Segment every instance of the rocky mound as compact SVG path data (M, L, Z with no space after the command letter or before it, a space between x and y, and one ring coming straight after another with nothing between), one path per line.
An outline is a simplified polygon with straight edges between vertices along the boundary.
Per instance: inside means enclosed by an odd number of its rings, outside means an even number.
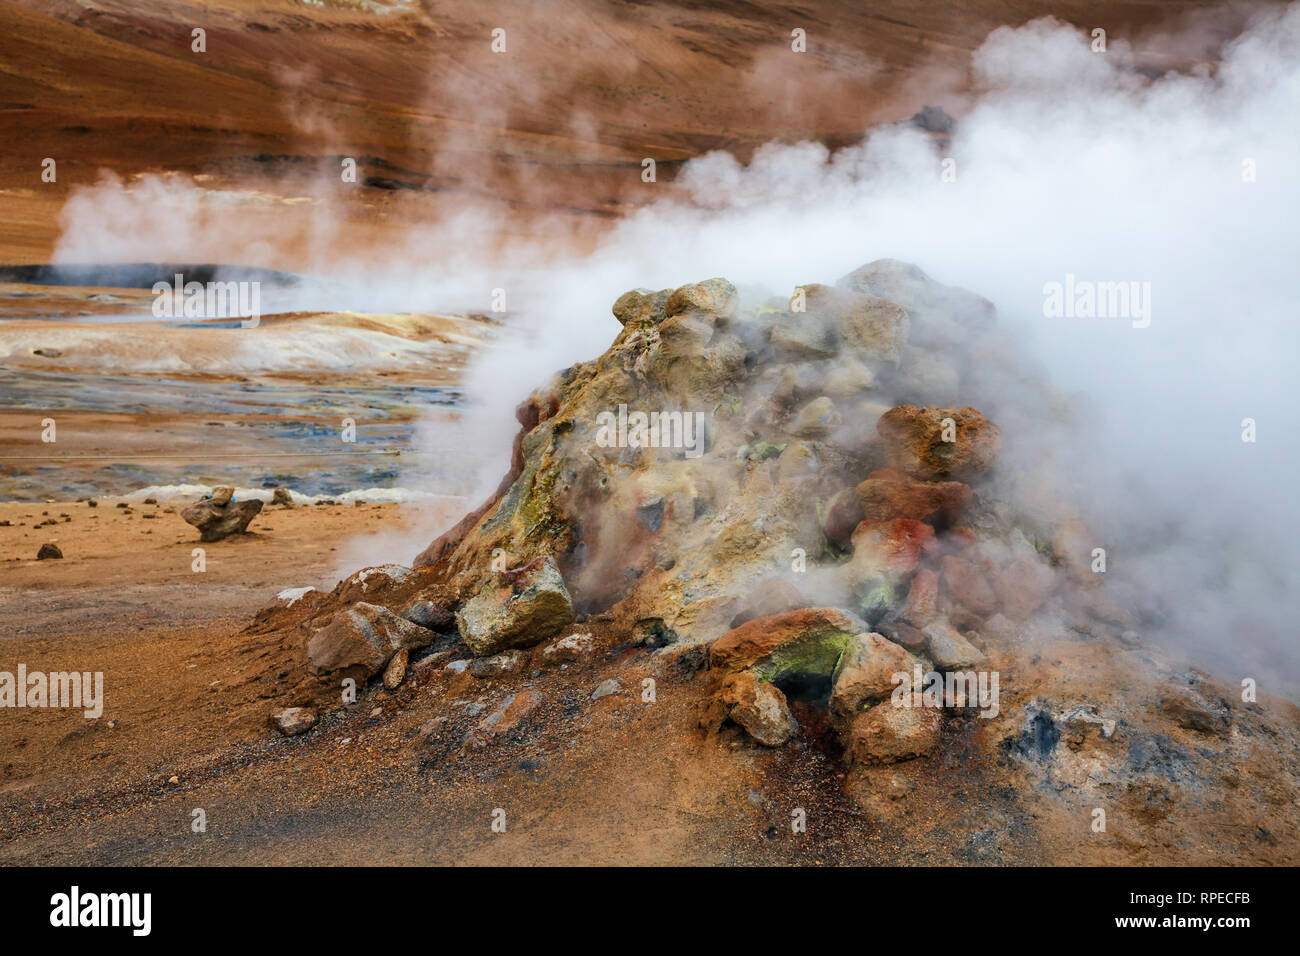
M582 659L616 663L631 654L673 659L698 698L698 725L707 734L743 732L761 747L778 748L815 733L827 739L851 771L846 785L869 804L907 792L929 759L957 760L1018 784L1048 782L1085 800L1119 792L1146 806L1174 801L1171 786L1206 792L1221 775L1218 755L1265 746L1280 762L1272 798L1296 792L1296 709L1281 704L1281 723L1195 672L1181 671L1141 643L1136 615L1106 600L1085 524L1061 505L1050 520L1010 499L1016 485L998 470L1005 435L974 406L1004 354L989 301L939 284L911 265L881 260L828 285L798 286L790 300L745 307L729 282L717 278L671 290L627 292L612 307L621 330L600 358L562 370L521 405L511 468L494 497L429 546L409 567L391 566L358 572L326 596L313 592L262 612L255 628L281 632L305 665L287 704L336 708L350 703L339 686L383 676L391 691L409 670L502 681L509 694L462 742L469 750L510 733L539 703L526 675ZM1122 688L1089 683L1099 670L1130 674ZM1020 398L1050 404L1047 388L1021 382ZM1075 663L1045 665L1043 653L1064 653Z

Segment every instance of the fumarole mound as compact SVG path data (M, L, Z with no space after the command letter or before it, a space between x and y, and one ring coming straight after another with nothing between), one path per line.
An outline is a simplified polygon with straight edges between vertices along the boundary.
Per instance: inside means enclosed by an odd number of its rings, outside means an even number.
M1009 465L1011 443L1035 420L1064 413L1059 396L1019 368L988 300L935 282L915 267L887 259L863 266L833 285L798 286L789 300L744 304L730 282L715 278L671 290L627 292L612 307L621 328L603 355L557 373L520 405L510 471L495 494L411 562L357 572L328 594L313 593L263 612L254 626L297 650L299 665L278 705L347 712L346 682L404 706L429 708L441 761L570 731L549 710L541 679L593 684L653 707L644 679L693 697L692 719L679 729L709 748L723 734L769 755L818 740L841 768L829 781L883 820L915 811L930 786L934 812L949 813L980 788L1008 828L1044 813L1065 833L1096 834L1096 807L1168 829L1155 844L1244 840L1251 851L1295 861L1296 844L1268 823L1276 809L1293 815L1297 791L1297 712L1289 702L1265 703L1171 660L1143 640L1141 611L1109 601L1086 521ZM495 696L483 715L440 705L477 680ZM986 818L954 824L966 838L987 828ZM1148 838L1129 836L1124 852L1147 852ZM1211 821L1228 819L1245 829L1227 836ZM1024 810L1029 792L1047 808Z

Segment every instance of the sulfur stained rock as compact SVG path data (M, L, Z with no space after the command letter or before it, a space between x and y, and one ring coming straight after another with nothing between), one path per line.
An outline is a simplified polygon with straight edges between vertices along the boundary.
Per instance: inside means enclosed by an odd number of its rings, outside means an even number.
M998 447L999 435L997 428L974 408L922 407L903 405L891 409L880 417L876 427L893 467L921 480L950 479L968 481L981 475L992 463Z

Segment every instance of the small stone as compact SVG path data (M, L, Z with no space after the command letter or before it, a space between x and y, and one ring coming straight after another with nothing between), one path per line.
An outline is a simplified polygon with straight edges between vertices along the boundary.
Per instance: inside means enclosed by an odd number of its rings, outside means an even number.
M592 652L594 645L594 639L592 635L583 633L575 633L555 641L543 650L543 661L548 664L562 664L575 663Z
M219 507L223 507L230 502L233 497L234 492L234 488L229 486L220 486L213 489L211 499L211 503Z
M985 660L984 654L967 640L952 626L942 621L936 621L923 628L923 632L926 636L929 655L937 667L943 670L962 670L976 666Z
M319 718L315 709L304 707L291 707L271 714L270 721L274 727L286 736L294 736L305 732L313 727Z
M471 665L471 661L466 659L460 659L448 663L445 667L446 670L454 674L460 674L467 670Z
M63 559L63 554L59 547L52 543L45 543L40 547L36 560L57 559Z
M401 685L406 676L409 660L409 649L403 648L398 651L388 663L383 673L383 685L390 690L394 690Z
M624 691L620 681L611 678L603 681L595 688L591 695L591 699L594 701L606 696L620 694Z
M273 491L271 504L278 505L290 508L295 507L289 489L283 486L277 486Z
M525 656L523 652L518 650L510 650L489 657L474 659L470 666L470 674L476 678L487 679L501 676L519 670L524 662Z

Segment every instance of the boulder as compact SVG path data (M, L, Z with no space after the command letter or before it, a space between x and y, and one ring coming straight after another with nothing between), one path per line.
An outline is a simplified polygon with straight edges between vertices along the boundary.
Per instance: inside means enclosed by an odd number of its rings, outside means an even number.
M62 559L64 554L56 544L47 542L41 545L35 560Z
M928 755L938 747L942 730L942 717L940 709L924 706L921 694L914 694L897 704L887 700L854 717L850 730L846 754L852 764L890 764Z
M992 614L997 608L997 597L987 577L976 563L963 557L947 555L941 559L941 579L944 593L963 607L979 615Z
M984 662L986 656L947 622L937 621L927 625L922 629L927 639L927 653L936 666L942 670L963 670L978 666Z
M824 672L830 674L852 635L869 630L863 621L851 614L834 608L804 608L752 620L730 630L715 642L710 649L710 666L732 670L747 668L789 646L789 655L794 656L804 651L820 657L830 657L830 663Z
M928 671L928 664L878 633L865 633L854 636L833 673L833 686L830 701L831 715L842 725L847 726L864 707L888 699L899 682L894 679L897 674L903 673L911 676L918 665L923 672Z
M437 631L446 631L452 629L455 624L455 615L440 604L431 601L417 599L410 604L401 612L401 616L407 620L422 627Z
M780 689L770 683L761 681L750 671L742 671L727 676L719 692L719 699L729 718L742 727L758 743L771 747L780 747L797 733L798 726L789 709L785 696Z
M200 530L200 540L204 542L215 542L237 533L243 533L251 521L262 510L263 502L257 499L235 502L226 497L224 502L218 504L218 498L201 499L181 511L181 518ZM216 489L224 494L230 488Z
M806 438L824 437L840 424L842 420L831 399L825 396L821 396L805 404L794 416L788 428L793 434Z
M999 435L997 428L974 408L922 407L903 405L891 409L880 417L876 427L892 466L916 478L928 481L942 479L967 481L981 475L992 463L998 447Z
M645 323L657 324L666 318L665 307L673 290L662 290L658 292L642 289L637 289L625 293L617 299L612 308L613 314L622 325Z
M271 504L291 508L295 506L289 489L283 486L277 486L273 491Z
M367 677L380 673L399 650L423 647L433 640L433 633L402 618L385 608L361 602L334 614L330 622L310 638L307 650L308 666L312 673L317 675L359 666Z
M948 481L925 482L913 480L900 471L890 469L873 472L854 489L865 521L882 521L898 518L909 518L927 522L938 521L946 525L954 520L971 499L971 489L963 483Z
M673 291L669 296L665 304L665 315L669 318L679 315L702 313L725 319L733 318L738 310L739 301L736 289L728 280L721 278L714 278L683 286Z
M462 605L456 619L461 638L476 656L488 656L510 648L530 646L554 637L574 621L574 611L569 594L553 559L549 556L535 560L503 581L497 581Z
M209 499L213 505L220 507L224 507L232 500L235 488L228 486L219 486L214 488Z
M819 284L810 284L796 288L796 297L801 289L808 314L829 320L843 346L865 355L896 361L906 340L907 314L900 306L884 298Z

